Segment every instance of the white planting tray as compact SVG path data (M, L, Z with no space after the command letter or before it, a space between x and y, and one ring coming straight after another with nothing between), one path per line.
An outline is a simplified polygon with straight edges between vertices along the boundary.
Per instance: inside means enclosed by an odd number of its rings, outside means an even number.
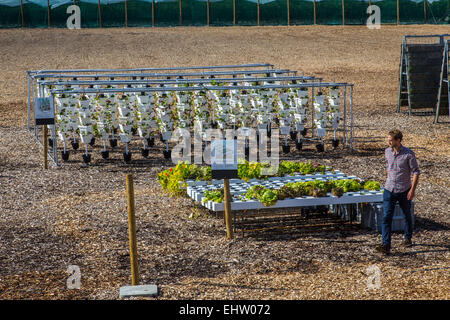
M335 204L347 204L369 202L380 202L383 198L383 191L372 191L364 190L364 191L352 193L347 193L340 197L329 194L325 197L320 197L318 198L309 196L305 197L281 200L278 200L274 206L266 207L260 202L256 200L252 200L244 201L236 200L231 203L231 210L242 210L265 209L290 208L293 207L316 206ZM224 203L217 203L210 201L208 201L202 205L213 211L224 211Z
M245 195L249 188L255 185L261 185L268 188L278 189L287 183L301 181L301 182L317 180L344 179L359 179L355 176L347 176L341 172L335 169L335 173L328 172L324 174L300 175L287 176L283 177L274 177L264 180L253 179L248 182L238 179L230 179L230 192L233 199L231 205L231 210L245 210L269 208L271 209L282 208L295 207L314 206L336 204L346 204L368 202L378 202L382 201L383 191L374 191L364 190L357 192L349 192L340 197L334 196L328 193L328 196L319 198L308 196L283 200L279 200L274 206L266 207L256 200L247 200L243 201L238 199L237 196ZM223 180L214 180L209 182L203 181L188 181L187 193L190 197L212 211L224 211L224 204L210 201L202 202L205 191L223 188Z

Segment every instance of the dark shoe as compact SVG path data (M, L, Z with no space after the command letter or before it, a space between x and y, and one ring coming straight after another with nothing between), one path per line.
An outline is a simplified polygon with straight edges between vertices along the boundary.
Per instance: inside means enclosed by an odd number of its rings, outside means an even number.
M377 245L375 249L376 249L376 251L383 253L383 254L388 255L390 254L390 250L384 245Z
M405 239L402 241L402 245L407 248L414 246L413 245L411 239Z

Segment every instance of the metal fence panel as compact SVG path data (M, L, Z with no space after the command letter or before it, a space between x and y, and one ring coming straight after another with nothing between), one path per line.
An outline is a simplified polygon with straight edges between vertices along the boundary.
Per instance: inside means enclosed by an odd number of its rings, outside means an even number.
M0 28L13 28L21 26L21 17L20 0L6 0L0 2Z
M207 0L182 0L182 15L183 25L196 26L203 26L207 25Z
M154 8L155 12L155 26L179 26L179 0L155 0Z
M287 25L287 0L260 0L260 25Z
M103 27L125 27L125 0L100 0L102 24Z
M316 14L317 24L331 25L342 24L342 0L316 0Z
M48 27L48 5L47 0L23 0L24 27Z
M236 0L236 24L241 25L257 25L257 0Z
M427 0L426 7L426 11L427 23L438 24L450 24L450 0Z
M229 26L233 25L233 0L215 0L210 2L210 25L217 26Z
M399 0L399 22L403 24L407 24L412 23L417 24L425 22L424 15L424 0Z
M345 0L344 7L344 12L345 24L362 25L366 24L368 16L369 16L366 11L369 5L369 0Z
M54 28L66 28L67 26L67 20L71 14L67 14L67 8L72 5L74 4L73 0L51 0L49 1L50 7L50 17L51 27Z
M290 25L309 25L314 23L314 0L290 0Z
M89 28L98 27L100 26L99 17L99 12L98 1L96 0L76 0L76 5L80 6L81 20L81 27L84 28Z
M128 27L152 27L152 0L147 1L135 0L127 0L128 22Z
M376 5L380 7L381 19L381 23L397 23L397 1L395 0L372 0L371 3L372 5Z

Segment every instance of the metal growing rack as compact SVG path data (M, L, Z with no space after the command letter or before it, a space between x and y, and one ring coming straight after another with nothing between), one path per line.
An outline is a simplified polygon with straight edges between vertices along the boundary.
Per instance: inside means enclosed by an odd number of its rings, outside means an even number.
M311 76L297 76L297 72L287 69L276 69L270 64L245 64L243 65L213 66L171 68L140 68L118 69L94 69L40 70L27 72L28 88L28 130L33 132L38 142L42 145L36 127L31 128L31 118L32 106L36 97L44 95L44 86L74 86L78 88L51 90L52 97L59 93L79 94L88 93L94 94L105 93L125 93L212 90L243 90L266 89L299 88L311 88L313 96L315 88L330 87L344 87L343 141L346 147L350 142L350 148L354 147L352 100L353 85L346 83L322 82L322 79ZM56 130L53 130L52 152L49 156L57 166L58 164ZM347 135L347 86L350 90L349 100L350 106L350 139ZM296 84L288 84L297 81L310 81L310 83ZM91 86L95 84L95 88L79 88L79 86ZM98 88L98 86L112 86L116 88ZM250 83L264 83L264 85L247 85ZM314 125L314 107L312 113L312 122ZM188 72L186 71L207 70L200 72ZM165 72L159 73L159 71L178 71L176 72ZM127 88L117 88L122 85ZM311 134L314 138L314 129ZM244 70L231 70L233 69L246 69ZM211 85L213 79L215 85ZM257 69L262 67L267 69Z
M401 57L400 64L398 102L396 112L400 112L402 106L408 106L408 115L412 114L414 109L421 109L428 108L432 111L419 112L415 111L416 114L431 114L435 115L435 123L437 122L438 116L442 106L446 104L447 95L444 96L445 90L442 90L442 84L445 60L444 54L446 38L450 37L450 33L440 35L407 35L403 37L401 48Z
M35 99L39 94L43 95L43 88L39 82L48 79L66 79L70 78L74 79L83 78L90 78L94 80L98 80L101 78L129 78L136 81L138 77L142 79L149 78L156 78L154 79L165 78L196 77L206 77L215 78L219 76L227 76L247 75L249 76L257 74L273 75L290 74L296 75L297 71L292 71L288 69L281 70L277 69L266 69L264 70L241 70L197 72L193 73L186 72L168 73L110 73L109 69L104 71L108 73L83 74L90 70L82 70L82 74L75 73L71 73L71 70L65 70L59 72L45 73L45 71L28 71L27 74L28 89L27 96L27 104L28 118L27 127L30 132L31 130L31 125L30 120L32 104L34 104ZM111 69L113 72L119 70L129 70L127 69ZM71 74L65 74L67 71Z
M322 82L318 83L312 81L311 83L291 84L274 84L258 85L244 86L240 85L226 86L218 86L199 84L195 86L185 87L166 87L114 88L106 88L66 89L53 89L49 91L53 99L56 94L62 94L66 93L73 94L81 94L118 93L127 93L150 92L185 91L214 90L220 91L223 90L243 90L266 89L285 89L289 88L293 89L302 88L315 88L330 87L343 87L345 94L348 86L350 89L349 101L350 105L350 138L347 139L346 119L347 111L345 102L344 119L344 134L345 146L349 141L351 149L354 149L353 118L353 104L352 100L353 88L353 84L346 83ZM53 139L53 155L49 154L50 158L58 165L57 144L56 138L54 134ZM270 81L272 78L268 78L264 78Z

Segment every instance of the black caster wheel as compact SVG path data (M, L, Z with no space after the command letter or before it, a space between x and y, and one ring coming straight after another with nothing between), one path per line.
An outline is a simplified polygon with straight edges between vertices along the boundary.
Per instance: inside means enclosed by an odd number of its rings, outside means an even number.
M48 138L48 146L53 147L53 139L52 138Z
M290 135L291 140L296 141L297 139L297 133L296 131L292 131L291 130Z
M307 129L306 128L302 130L301 133L302 136L306 136L307 134Z
M64 162L65 160L65 162L69 160L69 151L64 152L63 150L61 153L61 155Z
M149 154L149 149L141 149L141 155L145 158L147 158Z
M131 161L131 157L132 157L131 153L125 153L127 152L123 153L124 162L126 163L130 163Z
M147 143L149 147L153 147L154 145L154 138L152 137L147 139Z
M332 140L332 145L335 150L337 148L339 144L339 140L337 138L336 140Z
M282 148L284 154L288 154L290 151L290 146L288 145L283 145Z
M133 128L131 129L133 137L135 134L136 136L137 130L136 128L135 128Z
M301 141L296 141L296 148L297 150L301 150L302 148L303 142Z
M163 153L165 159L170 159L171 157L171 150L164 150Z
M83 157L82 155L84 163L87 164L91 162L91 155L89 154L85 155L87 154L83 154Z
M79 148L79 143L77 142L72 141L71 144L73 149L76 150Z
M90 146L94 146L95 144L95 138L92 138L89 144Z
M117 139L112 139L111 138L110 143L111 148L113 148L117 147Z
M324 152L324 145L320 143L318 144L316 144L316 148L318 152Z
M109 157L109 151L107 150L103 151L101 151L101 155L103 159L108 159Z

